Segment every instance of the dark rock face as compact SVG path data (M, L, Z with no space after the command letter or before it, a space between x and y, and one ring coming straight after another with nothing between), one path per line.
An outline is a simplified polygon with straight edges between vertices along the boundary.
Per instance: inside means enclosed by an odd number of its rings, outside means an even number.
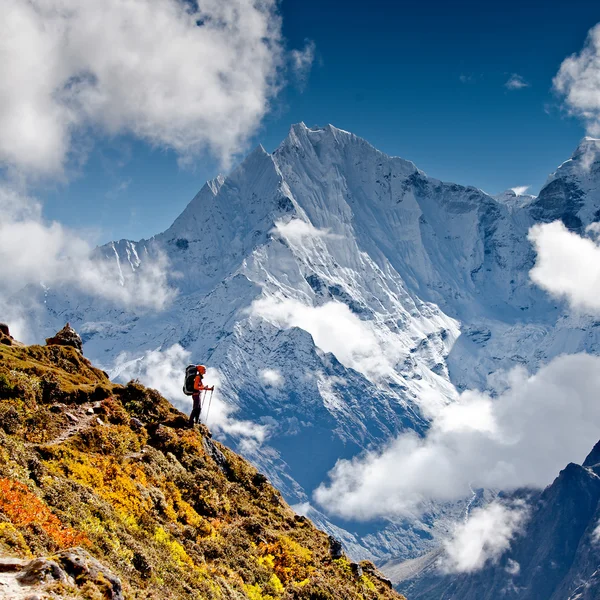
M600 561L600 540L598 527L600 516L600 444L597 444L582 465L568 464L549 487L532 498L530 517L522 534L515 539L509 551L495 564L489 564L483 569L472 574L458 575L442 575L431 565L411 579L400 583L398 587L413 600L459 600L494 600L501 597L507 600L578 600L600 598L600 577L597 572Z
M55 345L70 346L75 348L80 352L82 352L82 342L81 338L68 322L54 337L48 338L46 340L46 345Z
M564 178L557 178L545 186L541 191L538 197L530 206L529 212L536 221L543 222L551 222L557 220L562 220L566 227L573 231L579 231L582 227L582 222L578 215L583 205L584 199L584 194L574 182Z
M10 331L8 325L4 323L0 323L0 344L7 345L7 346L22 345L18 342L11 336Z
M337 539L332 536L329 536L330 552L332 559L336 560L341 558L344 556L342 543Z

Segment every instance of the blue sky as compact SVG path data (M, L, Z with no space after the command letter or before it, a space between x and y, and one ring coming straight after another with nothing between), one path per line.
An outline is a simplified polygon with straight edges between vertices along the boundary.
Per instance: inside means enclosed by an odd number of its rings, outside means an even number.
M282 0L283 32L289 48L302 48L307 39L315 42L316 54L312 70L303 90L290 74L290 82L271 103L271 109L249 146L260 143L272 151L286 135L291 123L303 121L310 125L330 123L364 137L383 151L412 160L432 177L478 186L493 194L510 187L530 185L535 194L549 173L569 156L585 132L579 120L565 116L552 89L552 79L565 57L581 49L588 30L600 21L600 3L588 0L565 2L399 2L372 0L367 4L349 0ZM35 192L44 200L44 216L93 233L99 243L111 239L148 237L168 227L202 185L220 171L218 161L207 153L197 158L193 166L179 167L175 152L154 147L123 134L111 139L97 135L86 146L87 161L69 173L67 182L39 185ZM512 74L520 75L529 85L512 91L503 86Z

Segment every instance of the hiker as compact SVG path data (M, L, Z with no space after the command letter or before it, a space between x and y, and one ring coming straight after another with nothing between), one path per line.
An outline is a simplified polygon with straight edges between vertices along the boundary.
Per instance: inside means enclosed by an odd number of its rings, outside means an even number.
M203 385L203 377L207 371L204 365L190 365L186 370L186 376L184 388L184 394L192 396L193 406L189 421L189 426L193 427L195 423L199 422L202 407L201 402L201 393L204 391L214 391L214 386L210 387Z

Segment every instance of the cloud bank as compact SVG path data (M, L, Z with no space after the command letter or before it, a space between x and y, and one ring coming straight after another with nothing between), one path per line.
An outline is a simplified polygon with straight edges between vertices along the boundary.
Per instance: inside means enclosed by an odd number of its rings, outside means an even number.
M4 0L0 8L0 162L33 172L60 173L73 147L74 136L90 128L112 135L130 133L157 146L172 149L186 160L206 148L226 163L256 130L278 88L278 71L282 64L281 24L275 0L205 0L197 5L183 0L104 0L100 2L81 2L77 0ZM308 68L310 48L297 56L298 69Z
M29 292L18 294L21 290L30 285L45 289L64 285L131 310L162 310L175 298L176 292L169 284L169 266L165 257L159 252L152 258L146 254L142 263L135 270L129 266L120 269L115 258L106 259L97 254L92 243L75 232L56 222L48 223L43 220L40 204L30 197L20 193L16 189L0 185L0 309L4 318L23 342L30 340L27 329L28 313L32 307L20 305L22 300L33 301L33 297Z
M600 313L600 244L597 237L583 237L568 230L560 220L552 223L534 225L529 232L528 239L532 242L537 254L535 266L529 273L533 282L553 296L566 300L574 310L595 314ZM586 231L592 236L597 236L598 224L591 224Z
M600 406L596 400L600 382L600 357L578 354L558 357L531 376L524 368L516 368L495 381L495 394L477 391L466 391L453 403L439 409L423 439L412 432L401 435L381 451L369 451L351 460L340 460L330 473L330 480L315 491L315 499L327 511L347 518L368 519L418 512L427 500L451 500L466 497L472 487L509 490L524 486L545 487L569 461L582 461L597 440L600 427Z
M580 118L585 122L588 132L592 135L600 135L600 22L590 30L584 45L581 51L570 56L563 61L558 72L553 81L554 90L563 98L565 107L569 113Z
M406 350L388 338L384 339L379 336L372 322L362 320L351 311L346 304L334 301L328 302L320 306L309 306L295 299L270 297L255 299L250 308L250 314L264 319L281 328L299 327L311 334L316 345L325 352L332 352L344 366L352 368L375 380L386 376L393 375L395 363L403 356Z
M137 379L147 386L156 389L181 411L190 414L192 407L192 398L184 395L182 391L185 364L193 364L191 354L179 345L175 344L165 350L160 349L147 351L140 357L133 357L127 353L122 353L118 356L110 373L111 379L124 383L132 379ZM234 418L235 407L231 406L221 395L221 375L217 369L208 368L204 379L207 385L216 386L209 410L208 404L203 407L201 415L202 421L210 426L214 431L246 439L247 443L259 444L265 439L267 432L265 427L249 421L238 420Z

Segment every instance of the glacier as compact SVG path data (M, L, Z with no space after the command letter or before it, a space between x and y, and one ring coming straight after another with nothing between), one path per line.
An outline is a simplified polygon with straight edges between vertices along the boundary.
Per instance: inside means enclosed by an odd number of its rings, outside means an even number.
M286 140L271 154L260 145L231 173L208 182L168 229L148 240L111 242L96 251L113 265L123 285L135 285L133 274L144 269L144 261L161 253L167 257L178 294L165 312L131 312L65 287L26 290L29 297L38 293L41 301L31 320L37 337L44 338L68 321L82 334L85 354L118 378L120 363L142 361L145 353L182 347L194 360L218 369L221 399L234 408L236 417L264 427L269 434L261 445L225 432L229 442L256 464L299 510L343 541L352 556L377 559L410 558L435 547L453 522L469 510L474 498L442 506L431 504L424 514L367 523L346 522L327 516L323 507L313 506L311 493L340 458L351 458L365 449L382 447L402 431L425 432L434 407L453 401L462 389L487 387L490 374L522 364L533 371L562 353L599 352L600 324L590 316L572 313L528 280L536 256L526 236L531 225L561 219L572 231L583 232L588 224L600 219L600 141L586 137L571 157L552 174L537 197L508 192L494 197L479 189L441 181L428 176L410 161L384 154L359 137L331 126L310 128L302 123L293 125ZM174 394L169 399L186 409L185 399Z

